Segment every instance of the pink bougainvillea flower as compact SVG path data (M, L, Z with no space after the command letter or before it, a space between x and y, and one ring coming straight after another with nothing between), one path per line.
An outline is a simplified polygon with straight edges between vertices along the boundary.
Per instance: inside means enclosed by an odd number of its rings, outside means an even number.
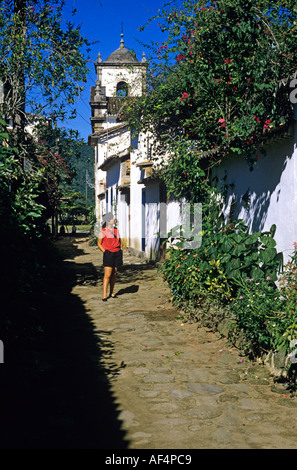
M180 101L184 101L185 99L189 98L188 92L187 94L185 91L180 99Z
M186 58L186 56L182 54L180 54L176 57L176 61L180 61Z
M226 124L225 119L222 118L217 121L221 124L221 128L227 127L226 126Z

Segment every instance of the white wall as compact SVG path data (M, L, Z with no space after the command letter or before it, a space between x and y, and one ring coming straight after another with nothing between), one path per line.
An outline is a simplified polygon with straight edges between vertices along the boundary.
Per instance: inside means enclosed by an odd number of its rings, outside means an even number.
M167 203L167 232L168 232L174 227L180 224L181 223L180 206L180 202L178 201L171 201Z
M138 251L142 251L142 209L143 211L142 202L142 191L146 187L142 184L138 184L141 174L139 167L136 166L137 151L133 151L131 154L130 179L130 232L131 248L132 248Z
M106 97L112 97L116 96L117 84L122 81L126 82L129 88L129 96L141 96L142 92L142 81L143 71L144 67L140 67L136 65L131 66L131 70L127 68L126 69L121 67L112 66L106 67L102 66L102 86L106 88Z
M229 186L226 206L224 212L226 221L230 212L231 197L235 198L234 217L244 220L249 227L251 232L262 231L268 231L273 223L277 227L275 237L277 244L277 250L283 252L285 263L293 250L293 243L297 241L297 152L296 148L297 136L297 128L295 123L292 137L266 147L267 153L265 157L258 151L259 159L252 172L241 156L234 156L227 159L218 167L213 170L213 175L219 178L218 186L234 184L234 189ZM248 190L250 197L250 205L248 211L243 204L243 197ZM222 180L226 175L226 181Z
M129 236L128 215L128 206L126 201L126 197L125 193L123 193L119 192L118 197L118 207L117 214L118 226L120 233L121 238L127 243L129 240Z
M145 250L147 258L154 260L158 258L159 251L160 245L160 239L158 233L160 230L160 226L159 222L160 214L159 187L159 183L154 183L146 185L146 209L145 207L146 215L145 222L146 244L146 248Z

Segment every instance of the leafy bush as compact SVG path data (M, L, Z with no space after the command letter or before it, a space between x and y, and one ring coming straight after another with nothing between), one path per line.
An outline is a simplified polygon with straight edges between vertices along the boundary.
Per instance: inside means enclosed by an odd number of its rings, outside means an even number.
M209 305L224 307L226 314L232 321L232 330L230 334L235 337L243 331L246 344L241 344L246 351L257 353L271 350L275 351L282 348L285 354L290 353L290 345L295 344L297 339L297 243L291 259L286 265L279 278L279 289L276 283L280 257L273 249L275 243L272 237L274 226L270 232L249 235L242 221L226 226L217 233L212 233L212 238L204 239L200 249L190 251L182 249L181 242L171 246L167 253L167 258L161 267L162 272L170 287L173 303L192 316L199 315L200 307L204 310L208 310ZM237 263L231 261L238 259Z
M240 284L236 297L231 301L230 308L234 316L238 330L243 330L249 341L249 345L250 349L278 350L282 348L286 354L290 351L290 346L297 338L297 253L296 248L290 260L286 265L283 272L280 277L279 282L280 286L278 290L275 283L269 278L257 280L248 279Z
M236 320L237 328L244 330L252 348L259 347L266 350L279 350L281 347L287 354L290 349L290 343L297 339L297 251L296 248L290 260L286 265L279 279L280 286L279 290L269 277L265 279L261 279L257 281L251 278L241 283L237 292L235 299L231 302L230 306Z
M286 265L282 274L280 278L280 292L284 300L284 310L282 318L283 341L281 345L285 343L287 345L288 343L297 339L297 244L294 242L294 251L290 261Z
M241 283L235 299L231 303L230 308L234 315L236 323L236 328L238 331L243 330L248 341L247 347L251 350L256 350L260 348L267 351L275 349L278 336L278 332L279 319L281 318L284 303L274 282L267 278L256 281L250 278Z
M269 232L259 232L251 234L248 233L248 228L241 219L231 224L229 224L214 233L209 231L206 238L203 243L205 256L211 260L219 260L221 269L226 277L232 285L239 280L249 278L260 279L268 276L273 280L277 280L277 270L281 260L281 255L277 253L275 247L276 243L273 237L275 230L275 226L272 226Z
M240 220L232 224L225 225L221 228L215 228L211 227L210 221L206 222L206 227L202 233L202 244L197 250L183 250L183 244L181 240L168 250L168 256L161 269L171 288L174 303L188 301L202 304L204 299L210 296L218 298L223 303L235 295L238 288L238 284L248 278L252 278L256 280L264 279L268 277L274 282L277 278L277 271L280 264L281 256L275 249L276 241L272 238L276 227L272 227L270 232L248 234L248 227Z

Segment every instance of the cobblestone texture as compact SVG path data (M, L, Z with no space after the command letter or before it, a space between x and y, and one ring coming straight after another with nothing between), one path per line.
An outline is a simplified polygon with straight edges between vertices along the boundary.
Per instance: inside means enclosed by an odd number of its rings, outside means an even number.
M265 367L254 363L243 357L224 339L204 328L197 329L195 323L184 322L177 317L179 313L168 301L169 291L157 269L126 253L124 257L124 266L119 273L115 290L119 298L101 302L102 276L101 256L96 248L80 242L80 248L85 252L75 259L77 273L81 264L92 263L98 275L98 280L95 285L76 285L71 292L81 298L96 330L99 341L104 342L107 336L112 348L101 359L108 373L111 393L115 402L121 429L128 449L297 449L295 430L297 420L297 399L292 398L283 386L275 387L271 376Z
M116 287L118 298L102 302L102 256L97 248L89 245L88 239L79 236L60 238L56 244L65 257L61 267L54 262L49 268L50 280L44 291L36 297L35 313L42 319L44 330L40 341L34 340L29 350L19 350L13 368L11 364L12 351L5 349L5 363L1 369L1 448L136 449L296 449L297 399L292 398L284 385L274 384L267 369L239 355L238 351L219 335L177 318L179 313L168 300L170 292L157 269L128 254L124 253L124 266L119 272Z

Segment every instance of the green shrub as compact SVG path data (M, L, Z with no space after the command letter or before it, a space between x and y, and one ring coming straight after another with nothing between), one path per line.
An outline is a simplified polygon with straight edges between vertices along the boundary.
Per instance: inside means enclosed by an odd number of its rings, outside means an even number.
M281 256L275 249L276 242L273 237L275 229L274 225L269 232L249 234L248 227L240 220L216 229L205 228L202 233L202 245L197 249L184 251L182 241L172 245L167 252L167 258L162 267L164 278L168 281L175 302L188 302L201 303L207 297L212 296L224 303L237 294L238 284L248 278L257 280L269 278L274 282L277 278L277 272L280 266Z
M249 278L242 282L235 298L230 305L231 312L233 312L237 330L243 330L248 341L248 349L253 350L261 349L267 351L275 349L275 341L278 335L277 332L279 321L282 315L284 304L279 291L274 283L269 278L257 280Z
M284 301L284 309L281 321L282 337L283 341L279 341L281 346L285 344L287 348L289 343L297 339L297 244L294 242L294 251L290 261L288 261L280 278L280 292Z
M236 296L230 304L230 308L234 315L238 329L242 329L250 342L250 347L254 349L258 347L267 350L278 350L282 348L286 354L290 349L290 343L297 339L297 252L296 248L290 260L286 265L279 279L279 290L269 277L265 279L255 280L251 278L240 284Z

